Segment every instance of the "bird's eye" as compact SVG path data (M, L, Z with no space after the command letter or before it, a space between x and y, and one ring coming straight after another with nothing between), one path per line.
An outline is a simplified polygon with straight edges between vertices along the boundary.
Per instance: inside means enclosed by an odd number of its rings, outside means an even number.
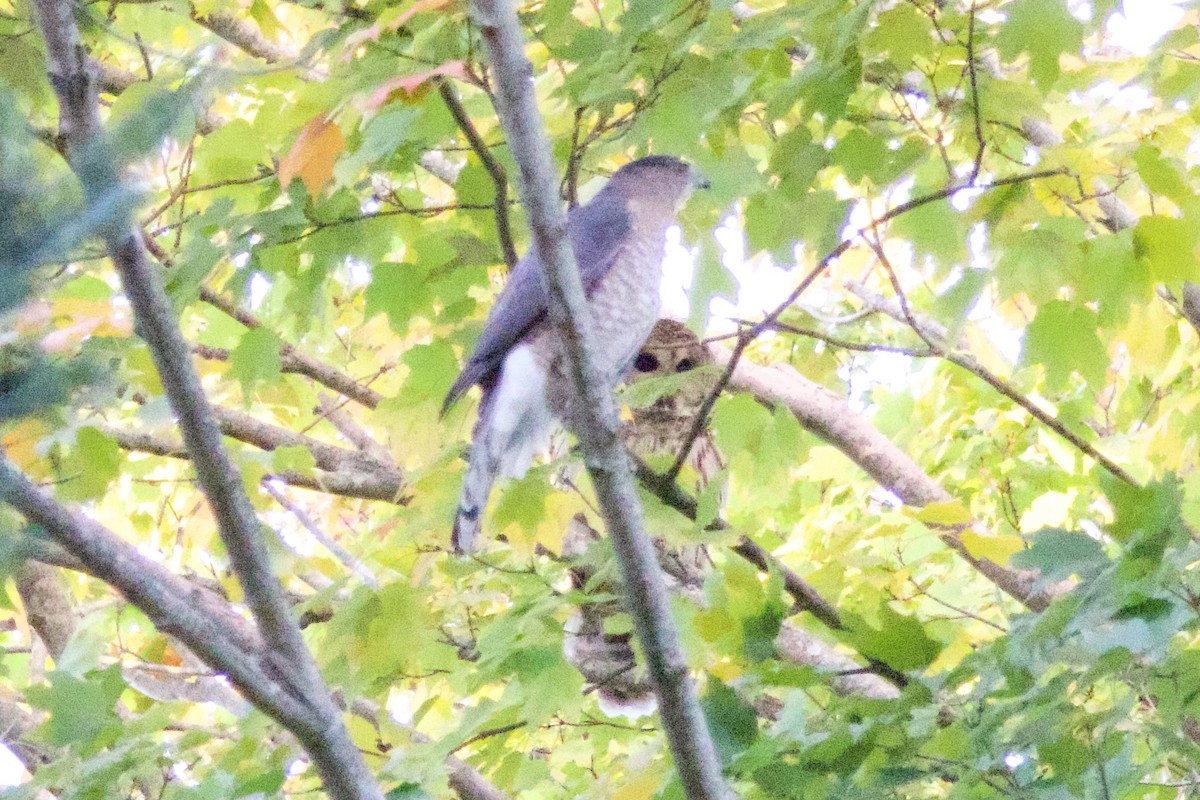
M675 369L676 372L684 372L689 371L695 368L695 362L690 358L684 358L677 363Z
M635 363L636 370L640 372L651 372L659 368L659 359L652 354L647 352L638 353Z

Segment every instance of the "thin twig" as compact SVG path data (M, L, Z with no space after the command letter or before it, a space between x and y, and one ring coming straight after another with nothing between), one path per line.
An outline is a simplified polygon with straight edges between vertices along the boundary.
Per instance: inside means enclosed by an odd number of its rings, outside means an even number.
M975 40L976 4L973 0L969 9L967 42L966 49L967 67L972 96L972 107L974 126L974 132L977 143L977 149L971 171L968 178L968 183L974 185L980 174L986 147L986 142L983 135L977 79L977 70L975 58Z
M380 588L380 583L368 566L320 529L303 508L294 502L281 490L272 483L270 479L265 479L261 484L265 491L287 510L292 513L309 534L339 560L368 586L375 589Z
M473 150L487 171L493 182L495 195L493 206L496 220L497 234L501 244L506 264L511 269L516 265L518 258L512 234L508 204L508 184L506 171L496 158L482 138L450 82L443 79L439 85L439 92L448 109Z
M956 352L946 343L928 335L925 325L913 315L895 272L882 248L878 243L868 238L868 244L875 252L886 272L900 303L903 321L933 350L934 354L979 377L1003 395L1024 409L1032 416L1079 450L1093 459L1112 475L1132 486L1141 486L1136 479L1091 444L1072 431L1052 414L977 362L972 356ZM855 285L852 290L866 301L873 302L869 292Z

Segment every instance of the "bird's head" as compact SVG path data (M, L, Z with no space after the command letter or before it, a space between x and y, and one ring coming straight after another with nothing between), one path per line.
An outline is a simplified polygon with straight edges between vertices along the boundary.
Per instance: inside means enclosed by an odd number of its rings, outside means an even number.
M610 179L610 185L620 189L628 199L643 203L666 206L673 210L682 205L694 189L710 187L709 179L688 163L672 156L655 155L641 158L625 164Z

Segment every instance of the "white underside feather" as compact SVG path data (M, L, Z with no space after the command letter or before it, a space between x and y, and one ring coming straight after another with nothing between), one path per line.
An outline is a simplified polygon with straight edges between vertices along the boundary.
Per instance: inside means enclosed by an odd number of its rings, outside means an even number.
M546 396L547 375L545 369L534 356L530 346L522 344L512 349L504 359L491 410L491 427L494 434L489 443L494 449L492 455L498 459L502 476L518 478L523 477L538 453L546 450L549 444L551 416Z

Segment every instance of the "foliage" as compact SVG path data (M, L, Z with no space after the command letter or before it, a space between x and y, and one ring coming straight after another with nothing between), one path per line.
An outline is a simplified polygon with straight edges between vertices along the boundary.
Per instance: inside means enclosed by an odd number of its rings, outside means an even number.
M828 266L809 290L758 326L743 359L792 368L850 401L847 413L879 430L949 497L922 510L899 504L909 489L866 474L855 442L729 390L716 401L711 428L726 461L720 528L715 490L702 494L699 524L646 490L651 531L676 547L704 542L714 561L699 596L681 595L674 605L725 769L740 798L1176 798L1194 790L1200 755L1200 650L1196 649L1200 302L1191 301L1200 229L1195 150L1200 34L1190 5L1145 53L1119 47L1113 0L696 2L546 0L523 8L537 88L569 199L587 199L614 167L645 152L675 153L701 166L713 184L681 214L682 242L698 249L689 321L697 331L729 332L726 297L743 296L736 315L754 325L815 267ZM167 2L80 4L77 15L101 82L111 158L140 190L138 213L252 499L273 532L273 555L326 680L345 697L389 712L347 722L389 797L449 797L444 757L455 752L511 797L680 798L657 720L610 717L563 654L563 625L581 603L607 600L603 575L576 589L559 554L571 517L591 508L569 452L505 488L487 524L498 541L477 561L450 556L447 541L473 409L463 402L439 419L440 403L504 279L504 236L529 239L507 175L517 175L496 122L477 32L461 2ZM162 387L96 233L125 197L86 197L62 160L55 103L29 3L0 3L0 101L20 113L0 115L0 443L18 467L170 568L242 601L209 511L179 450ZM214 798L305 795L319 786L298 745L265 717L210 685L199 699L179 687L205 681L205 667L100 581L69 572L62 585L79 615L68 647L49 661L31 631L30 601L11 578L0 596L0 698L45 721L22 737L53 755L10 796ZM894 700L838 693L829 673L788 659L771 643L784 618L864 665L903 671L908 683ZM791 610L778 569L762 575L729 550L741 534L770 551L839 610L841 630ZM973 556L1034 577L1044 607L1005 595L940 538L949 530ZM6 510L0 520L0 573L13 574L41 538ZM710 233L720 225L746 243L744 264L726 270ZM476 149L455 118L456 101L484 146Z

